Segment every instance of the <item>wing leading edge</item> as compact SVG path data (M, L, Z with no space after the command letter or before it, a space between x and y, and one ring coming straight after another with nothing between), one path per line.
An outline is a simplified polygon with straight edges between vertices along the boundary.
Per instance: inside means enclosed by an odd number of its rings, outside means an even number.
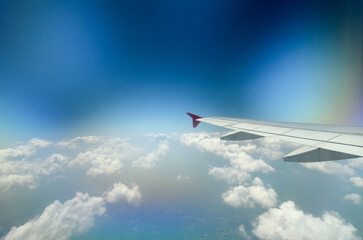
M193 119L193 127L197 127L200 122L208 123L214 125L230 129L235 131L234 133L221 137L221 140L238 141L255 139L263 137L270 137L282 140L305 145L305 146L285 156L283 161L294 162L316 162L338 160L363 157L363 127L344 126L336 125L312 124L298 123L276 122L262 121L243 119L230 118L212 117L204 118L190 113L186 113Z

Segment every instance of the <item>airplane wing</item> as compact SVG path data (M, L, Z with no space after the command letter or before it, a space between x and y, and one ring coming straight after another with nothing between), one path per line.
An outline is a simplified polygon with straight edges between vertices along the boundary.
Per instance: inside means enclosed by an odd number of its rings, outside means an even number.
M316 162L338 160L363 157L363 127L348 126L300 123L276 122L263 121L243 119L216 117L210 117L204 118L190 113L186 113L193 119L193 127L197 127L200 122L208 123L214 125L234 130L232 134L221 137L221 140L228 140L235 141L248 140L266 137L270 137L304 145L303 147L285 156L282 160L290 162Z

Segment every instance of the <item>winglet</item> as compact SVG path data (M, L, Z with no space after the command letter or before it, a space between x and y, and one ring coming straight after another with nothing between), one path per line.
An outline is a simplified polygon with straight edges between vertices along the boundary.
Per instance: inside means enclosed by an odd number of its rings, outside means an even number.
M193 127L196 128L200 122L196 120L203 117L201 117L190 113L186 113L192 118L193 122Z

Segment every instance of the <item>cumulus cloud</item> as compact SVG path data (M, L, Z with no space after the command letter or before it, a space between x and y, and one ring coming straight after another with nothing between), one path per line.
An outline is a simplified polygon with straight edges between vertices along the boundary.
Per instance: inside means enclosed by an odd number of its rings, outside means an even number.
M17 185L18 186L26 186L30 189L34 189L36 187L35 178L34 176L30 175L24 175L8 174L10 175L1 176L0 179L0 189L7 191L8 190L13 186Z
M226 192L222 194L223 201L228 205L236 207L242 206L245 207L254 208L256 204L264 208L267 208L275 206L277 202L277 195L275 191L271 188L265 188L261 179L255 178L253 182L252 181L253 186L246 187L242 185L237 186Z
M213 176L217 179L221 180L225 180L229 183L231 184L236 183L240 184L248 180L250 180L250 174L245 171L231 167L211 167L208 174Z
M167 141L162 141L161 143L160 141L158 148L154 151L150 153L145 156L142 156L136 160L132 163L132 166L138 168L149 169L155 166L157 161L159 161L160 157L166 155L169 149L169 146Z
M70 140L70 142L72 142L83 141L83 142L91 144L92 143L96 143L100 141L102 141L102 137L96 136L85 136L81 137L76 137Z
M129 143L127 139L114 138L110 138L104 140L100 145L87 151L79 153L76 158L69 162L68 165L70 167L78 167L87 166L88 168L87 175L93 176L104 175L110 175L115 173L119 173L123 167L123 161L127 159L132 158L138 151L138 149L134 147ZM86 141L96 141L93 137L92 139ZM97 138L97 141L101 140Z
M222 155L223 156L226 149L233 150L238 153L243 152L256 157L271 160L281 159L284 155L284 152L289 152L296 148L297 145L292 143L282 141L272 138L264 138L256 140L250 141L246 141L240 142L242 145L232 141L223 141L219 139L222 134L216 133L188 133L180 135L179 138L184 145L190 146L194 145L202 151L212 152L218 155Z
M261 172L266 173L275 171L274 169L264 161L261 159L255 159L249 155L256 152L256 146L249 143L242 145L235 143L228 142L220 140L218 135L214 134L200 133L189 133L187 134L181 134L180 140L184 145L190 146L195 145L200 151L207 151L220 156L230 161L233 168L248 172Z
M255 141L256 145L258 145L258 147L256 147L255 153L259 156L264 159L273 160L281 160L286 153L291 152L297 148L300 145L289 142L283 141L273 138L272 138L267 137L256 140Z
M32 138L34 139L31 139L28 143L32 146L44 148L45 147L51 146L53 143L49 141L44 140L36 138Z
M52 154L51 156L46 159L44 163L44 167L41 169L40 169L43 174L48 175L52 172L53 172L57 170L61 170L66 163L68 159L64 155L60 154Z
M289 201L281 204L279 208L270 208L269 210L258 217L253 224L254 227L253 232L258 238L271 240L276 239L289 239L293 240L306 239L316 240L335 239L349 240L350 239L359 239L356 228L349 223L346 223L336 212L326 212L320 217L315 217L310 214L306 214L302 211L296 208L294 202Z
M0 150L0 190L7 190L13 186L23 186L32 189L36 187L38 179L43 175L48 175L52 172L61 169L66 160L66 157L60 154L54 154L44 159L44 157L40 157L39 152L44 151L49 155L49 147L56 145L52 142L36 138L34 138L24 144L19 142L14 146L1 149Z
M351 177L350 180L355 186L359 187L363 187L363 178L357 177Z
M150 134L146 134L146 136L156 138L165 138L169 139L170 137L170 135L163 133L148 133Z
M24 144L26 145L20 145L15 147L11 147L3 149L0 149L0 161L4 161L8 159L9 158L28 157L34 154L36 149L32 145L28 144Z
M60 171L65 163L67 158L60 154L53 154L44 160L40 158L29 159L25 158L17 159L12 159L4 161L0 164L0 190L7 190L14 186L18 186L27 187L31 189L35 188L40 177L45 175L49 175L54 172Z
M105 137L99 136L79 136L69 140L61 141L54 143L54 145L62 148L71 149L78 149L82 147L95 145L96 144L101 144L113 142L116 142L120 140L120 138Z
M344 196L344 200L352 201L355 205L359 205L361 202L361 196L355 193L351 193L353 194L349 194Z
M87 194L77 193L74 198L63 203L63 204L58 201L54 202L47 207L40 216L33 219L21 226L12 228L10 232L5 236L4 240L20 240L27 239L31 240L44 239L54 239L65 240L70 238L73 233L80 233L84 232L94 225L94 218L101 215L105 212L104 201L103 197L91 197Z
M265 173L274 172L275 170L271 166L261 159L256 159L251 156L253 155L262 156L266 154L275 155L272 157L278 157L281 155L279 143L280 142L272 140L268 142L264 145L273 145L275 154L272 154L271 150L266 152L266 149L262 149L255 144L247 143L240 144L232 142L221 141L218 134L196 133L189 133L180 135L180 141L187 146L195 146L202 151L207 151L222 157L228 160L231 166L217 167L211 166L208 174L213 176L217 179L226 181L230 184L239 184L228 191L222 194L223 201L228 205L239 207L239 206L253 208L257 205L264 208L267 208L275 206L277 201L277 193L270 187L266 188L260 178L255 178L251 183L251 173L260 172Z
M23 144L17 144L16 146L0 149L0 161L4 161L10 158L22 158L31 156L35 154L37 149L40 148L44 148L52 145L54 143L36 138L34 138Z
M64 141L60 141L53 144L55 145L62 148L75 149L79 147L83 144L90 145L88 144L93 144L103 142L108 139L107 138L98 136L78 136L80 137L76 137L69 140Z
M47 206L41 215L29 221L23 225L18 227L12 227L9 233L4 238L4 240L18 240L27 239L31 240L44 239L56 239L65 240L70 238L75 233L82 233L86 231L94 225L95 216L100 216L104 214L106 210L105 203L113 203L121 200L125 200L130 203L135 205L139 205L142 197L138 185L134 184L132 188L129 188L120 182L115 184L111 190L104 193L103 197L93 197L83 193L78 192L74 198L63 203L63 204L57 200Z
M119 183L115 183L112 189L105 194L105 200L108 202L112 203L117 202L121 200L125 200L129 203L136 205L139 205L141 201L142 197L142 196L139 190L139 186L135 184L133 184L132 188L129 188L125 185L120 182Z
M87 175L92 176L105 175L109 175L120 172L124 165L122 161L134 158L139 154L140 149L131 145L128 139L123 139L111 137L103 137L90 136L86 137L77 137L67 141L57 142L51 142L35 138L25 143L18 143L11 147L0 149L0 190L7 190L14 186L20 186L32 189L38 186L39 181L43 176L58 177L53 175L58 172L63 172L66 167L84 167L87 171ZM62 150L62 154L56 153ZM71 156L65 156L63 153ZM53 154L49 155L52 150Z

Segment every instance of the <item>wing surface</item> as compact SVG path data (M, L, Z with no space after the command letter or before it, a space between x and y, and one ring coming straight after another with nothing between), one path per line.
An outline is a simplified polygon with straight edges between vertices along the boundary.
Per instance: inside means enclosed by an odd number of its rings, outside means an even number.
M245 119L214 117L204 118L191 114L198 118L193 118L193 122L202 122L234 130L235 132L229 135L221 137L222 140L235 140L233 141L255 139L261 137L270 137L282 140L305 145L307 145L285 156L283 161L298 162L315 162L336 160L363 157L363 127L332 125L299 123L277 122L262 121Z

